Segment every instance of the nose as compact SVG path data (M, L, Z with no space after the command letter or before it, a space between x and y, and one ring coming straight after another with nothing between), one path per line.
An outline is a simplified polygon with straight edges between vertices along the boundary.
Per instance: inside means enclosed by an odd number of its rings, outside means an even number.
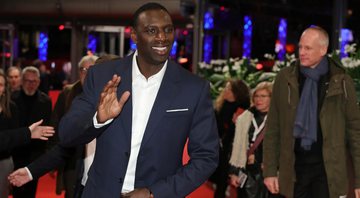
M166 35L164 31L162 30L160 30L156 36L156 39L160 41L164 41L166 39Z

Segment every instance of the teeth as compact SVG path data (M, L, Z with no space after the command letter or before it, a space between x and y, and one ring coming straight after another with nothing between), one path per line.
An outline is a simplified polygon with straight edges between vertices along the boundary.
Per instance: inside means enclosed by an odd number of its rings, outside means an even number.
M166 47L151 47L156 50L162 51L166 50Z

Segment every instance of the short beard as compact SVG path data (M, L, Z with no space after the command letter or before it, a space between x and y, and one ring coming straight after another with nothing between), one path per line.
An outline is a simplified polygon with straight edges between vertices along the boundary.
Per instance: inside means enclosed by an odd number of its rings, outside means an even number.
M36 89L34 92L30 92L24 89L25 94L28 96L32 96L36 93Z

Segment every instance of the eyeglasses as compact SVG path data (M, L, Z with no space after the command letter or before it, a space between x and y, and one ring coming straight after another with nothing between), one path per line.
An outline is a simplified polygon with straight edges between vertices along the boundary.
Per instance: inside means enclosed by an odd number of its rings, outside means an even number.
M81 67L78 69L82 72L86 73L87 72L89 68Z
M23 81L25 82L23 83L34 84L38 82L38 80L32 80L24 79Z
M255 100L256 99L261 98L262 99L268 97L270 97L270 95L254 95Z

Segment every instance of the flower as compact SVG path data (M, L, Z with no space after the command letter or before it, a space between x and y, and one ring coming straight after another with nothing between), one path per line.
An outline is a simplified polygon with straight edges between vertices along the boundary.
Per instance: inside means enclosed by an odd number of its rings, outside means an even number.
M202 77L206 79L210 82L211 93L214 100L218 95L219 95L226 83L230 79L240 79L247 83L251 89L253 88L261 81L267 80L269 78L273 78L273 74L264 74L268 72L264 72L255 68L256 64L258 63L258 59L250 59L244 57L240 58L231 58L227 60L223 59L211 60L209 64L202 62L198 63L199 67L198 74Z

